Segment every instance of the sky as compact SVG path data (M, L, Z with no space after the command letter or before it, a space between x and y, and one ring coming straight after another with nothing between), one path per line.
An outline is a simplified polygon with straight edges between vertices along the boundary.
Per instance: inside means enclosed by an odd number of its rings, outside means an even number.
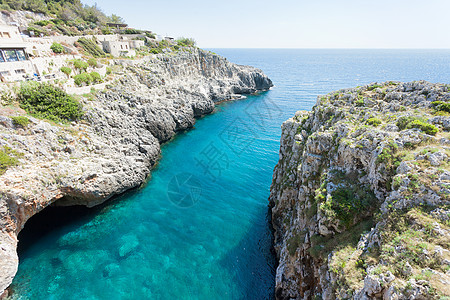
M443 48L450 49L450 0L309 0L233 0L221 1L191 0L187 1L179 0L82 0L84 4L92 5L97 4L107 15L116 14L124 18L130 27L150 30L163 36L180 37L193 37L199 46L205 48Z

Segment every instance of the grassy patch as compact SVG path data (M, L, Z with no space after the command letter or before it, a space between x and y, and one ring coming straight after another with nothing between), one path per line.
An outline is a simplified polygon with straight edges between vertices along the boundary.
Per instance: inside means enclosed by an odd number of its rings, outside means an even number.
M23 128L25 128L29 125L30 121L27 117L21 116L15 116L11 117L11 118L14 125L19 126Z
M448 226L433 218L422 210L415 208L405 212L401 212L395 211L389 214L386 224L382 230L382 237L383 243L380 256L382 260L394 267L395 276L405 277L403 270L407 262L416 270L420 270L425 268L429 268L446 272L445 267L436 256L427 257L425 253L431 253L437 245L446 249L450 249L450 240L448 236L442 235L435 228L436 222L444 230L450 230Z
M0 175L3 175L9 167L15 166L19 164L18 158L22 157L24 155L14 150L9 147L6 146L0 149Z
M372 228L373 224L373 219L368 219L359 223L345 231L341 233L337 234L333 236L327 236L315 235L311 237L311 247L308 251L313 258L325 260L330 252L334 250L339 250L344 248L348 246L356 247L358 242L360 238L363 233L368 231Z
M287 244L287 248L290 255L293 256L299 247L304 241L306 233L305 231L302 231L300 232L288 239Z

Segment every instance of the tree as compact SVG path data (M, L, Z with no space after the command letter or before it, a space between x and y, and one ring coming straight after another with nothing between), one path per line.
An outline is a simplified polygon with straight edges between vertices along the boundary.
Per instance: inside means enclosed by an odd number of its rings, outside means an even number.
M117 23L121 24L125 23L124 19L121 17L117 15L113 14L109 17L108 17L110 22L113 23Z

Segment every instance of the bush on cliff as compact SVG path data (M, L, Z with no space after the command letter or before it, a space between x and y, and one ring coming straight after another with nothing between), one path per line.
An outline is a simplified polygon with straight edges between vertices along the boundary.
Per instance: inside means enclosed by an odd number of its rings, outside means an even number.
M64 47L60 44L55 42L51 45L51 49L53 52L58 54L63 52L64 51Z
M27 127L30 122L30 121L27 117L21 116L14 116L11 118L14 125L24 128Z
M60 68L61 71L65 74L66 74L67 77L69 77L71 72L72 72L72 69L68 67L63 66L63 67Z
M97 72L92 72L89 74L91 79L93 83L101 83L102 81L101 75Z
M6 146L4 146L4 147L0 149L0 175L4 174L8 168L12 166L16 166L18 164L18 160L17 157L20 157L24 155L22 154L17 152Z
M17 97L21 107L34 116L51 120L57 122L62 122L75 121L82 117L83 113L81 104L61 89L46 83L28 82L29 83L22 84Z
M379 126L382 122L379 118L373 117L371 118L370 118L365 122L369 125L375 126L375 127Z
M432 135L436 135L437 131L438 133L438 128L435 126L431 124L424 122L420 120L415 120L411 122L407 125L408 130L409 129L413 128L417 128L421 130L427 134Z
M432 104L436 111L441 111L445 112L450 113L450 103L445 102L441 101L433 101Z
M94 67L92 68L97 68L98 64L96 59L92 58L90 58L87 62L89 66Z
M106 56L105 52L91 39L85 38L83 37L78 39L78 43L80 44L87 54L88 54L94 57L102 57Z
M196 41L194 39L190 38L181 37L176 40L176 41L179 46L186 47L194 47L196 45Z
M426 122L426 120L422 118L418 118L414 116L402 116L404 117L400 117L397 121L397 126L400 130L416 128L421 130L427 134L432 135L436 135L437 131L438 133L438 128L435 126Z
M88 73L85 72L78 75L74 76L74 81L77 86L89 85L92 81L92 79L89 73Z
M89 66L89 64L79 59L75 59L74 61L73 59L73 64L75 68L81 71L84 71L85 72Z

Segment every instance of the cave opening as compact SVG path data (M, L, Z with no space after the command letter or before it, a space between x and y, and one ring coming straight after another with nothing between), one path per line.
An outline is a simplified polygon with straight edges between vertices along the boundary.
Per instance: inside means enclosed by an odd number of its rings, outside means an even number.
M34 244L46 236L54 233L61 229L70 225L83 223L87 221L98 213L98 207L90 208L83 206L64 206L50 205L30 218L25 224L24 228L20 232L18 236L18 245L17 250L19 257L29 249Z

